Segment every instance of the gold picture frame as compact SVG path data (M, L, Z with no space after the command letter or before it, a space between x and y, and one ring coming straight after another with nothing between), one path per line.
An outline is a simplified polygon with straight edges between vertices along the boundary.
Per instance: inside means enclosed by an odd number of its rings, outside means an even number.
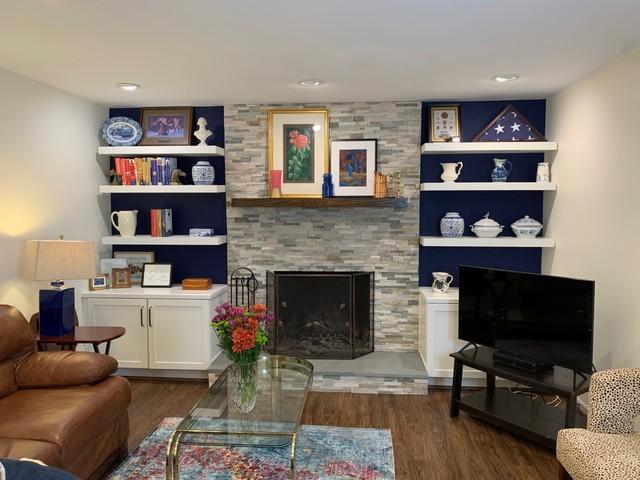
M276 109L268 111L268 191L271 192L271 170L282 170L282 184L281 189L282 197L297 198L316 198L322 196L322 176L330 171L329 156L329 109L315 108L309 109Z
M88 282L89 286L89 290L94 291L108 289L109 287L109 274L103 274L89 279Z
M429 107L429 123L430 127L429 134L429 142L435 143L451 141L451 138L456 137L461 138L460 117L460 105L433 105ZM455 119L451 120L450 116L455 116Z

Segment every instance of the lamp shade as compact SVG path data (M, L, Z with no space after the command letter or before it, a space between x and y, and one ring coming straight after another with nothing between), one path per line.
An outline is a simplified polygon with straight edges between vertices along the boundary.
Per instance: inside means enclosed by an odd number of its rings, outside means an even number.
M96 273L95 242L81 241L55 240L28 240L26 244L26 252L25 277L34 280L63 280L86 279L94 277Z

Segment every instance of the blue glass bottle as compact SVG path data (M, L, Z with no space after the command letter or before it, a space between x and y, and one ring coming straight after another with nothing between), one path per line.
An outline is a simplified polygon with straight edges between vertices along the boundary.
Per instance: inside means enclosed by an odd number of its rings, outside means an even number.
M332 175L331 173L327 173L323 175L323 177L322 194L323 198L330 198L334 196L334 188L332 180Z

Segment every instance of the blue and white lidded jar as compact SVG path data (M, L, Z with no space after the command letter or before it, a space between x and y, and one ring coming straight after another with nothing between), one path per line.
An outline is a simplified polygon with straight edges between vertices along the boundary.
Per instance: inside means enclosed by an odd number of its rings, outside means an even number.
M201 160L196 163L192 168L192 177L194 185L213 185L215 178L215 171L213 166L207 161Z
M464 219L460 216L458 212L446 212L445 216L441 218L440 225L440 231L442 236L448 238L458 238L463 236L465 226Z

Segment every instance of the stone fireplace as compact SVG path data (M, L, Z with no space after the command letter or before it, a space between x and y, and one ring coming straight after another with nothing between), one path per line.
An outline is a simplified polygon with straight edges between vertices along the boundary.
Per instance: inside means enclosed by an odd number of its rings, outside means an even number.
M341 102L325 104L247 105L229 104L224 106L225 120L225 168L228 264L230 271L238 267L248 267L255 273L259 282L255 301L265 303L267 298L265 272L270 270L291 271L375 271L375 351L413 352L418 350L418 287L421 108L421 102ZM330 139L351 139L374 138L378 140L377 169L385 174L399 172L401 176L402 192L409 200L408 208L277 208L231 207L231 198L268 198L268 111L275 108L318 108L328 108Z
M338 359L352 359L374 351L374 272L332 272L276 271L267 273L267 304L270 311L274 312L274 330L271 338L270 353L313 358Z

